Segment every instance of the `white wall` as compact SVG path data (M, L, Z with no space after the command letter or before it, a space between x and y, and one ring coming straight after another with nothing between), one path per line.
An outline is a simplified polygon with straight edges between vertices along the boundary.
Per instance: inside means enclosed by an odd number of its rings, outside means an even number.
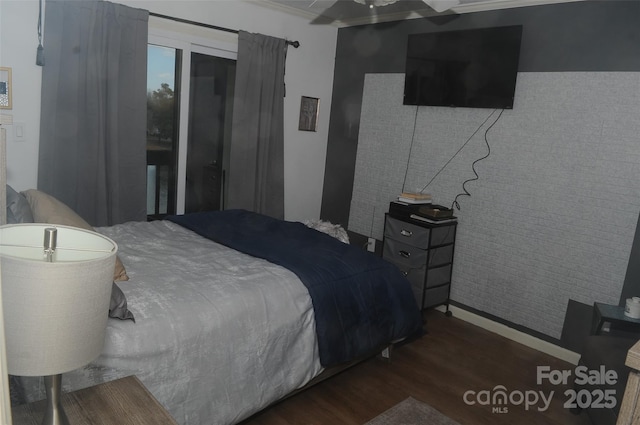
M0 110L1 114L12 116L14 125L7 126L7 182L17 190L35 188L37 183L37 166L40 112L41 68L35 65L37 41L38 2L34 0L14 1L0 0L0 66L12 68L12 85L13 93L11 110ZM16 143L14 131L17 123L25 124L25 139Z
M152 11L158 13L232 29L237 29L299 41L301 45L299 49L288 48L285 80L287 93L285 100L285 217L290 220L319 219L332 89L337 29L323 25L310 25L308 20L264 7L258 3L240 0L195 1L165 0L123 0L115 2ZM36 187L39 134L41 68L35 65L35 55L37 44L36 27L38 16L38 2L34 0L0 0L0 66L13 67L13 110L2 112L12 114L14 123L25 123L27 137L24 141L16 143L12 127L8 128L8 183L18 190ZM301 95L320 98L318 132L303 132L297 130L300 101Z

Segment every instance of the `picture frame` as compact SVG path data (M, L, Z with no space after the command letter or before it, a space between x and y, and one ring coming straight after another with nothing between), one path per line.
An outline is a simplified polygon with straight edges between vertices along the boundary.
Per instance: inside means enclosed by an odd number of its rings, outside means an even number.
M300 109L299 124L299 131L310 131L314 132L317 131L318 116L319 108L319 100L320 99L306 96L302 96L301 99Z
M12 96L11 73L11 68L5 67L0 67L0 109L12 109Z

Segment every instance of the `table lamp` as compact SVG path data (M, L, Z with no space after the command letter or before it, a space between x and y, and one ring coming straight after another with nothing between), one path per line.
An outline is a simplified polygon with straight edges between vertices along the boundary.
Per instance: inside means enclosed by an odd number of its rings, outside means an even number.
M42 424L51 425L64 425L69 423L61 403L61 374L85 366L100 355L104 343L117 245L110 239L95 232L72 227L47 224L16 224L0 226L0 263L6 344L7 369L9 374L21 376L44 376L47 404Z

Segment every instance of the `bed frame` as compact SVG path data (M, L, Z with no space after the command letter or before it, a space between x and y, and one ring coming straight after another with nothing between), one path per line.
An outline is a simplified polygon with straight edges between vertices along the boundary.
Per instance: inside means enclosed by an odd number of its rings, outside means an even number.
M302 387L287 394L278 400L274 401L272 405L278 403L344 371L362 362L373 358L377 356L383 360L389 361L392 344L382 346L354 360L339 365L326 368L318 375ZM2 319L1 310L2 304L0 298L0 372L3 378L0 378L0 411L0 421L10 424L10 405L11 407L8 377L8 375L2 371L6 371L6 361L4 347L4 336L1 331L2 329ZM6 223L6 157L5 144L0 140L0 224Z

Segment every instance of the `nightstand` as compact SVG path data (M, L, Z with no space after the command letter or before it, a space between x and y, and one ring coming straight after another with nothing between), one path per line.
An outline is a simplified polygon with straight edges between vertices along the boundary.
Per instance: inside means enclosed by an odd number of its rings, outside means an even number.
M628 378L618 417L617 424L624 425L630 425L637 424L640 420L640 341L633 346L629 350L627 355L625 364L631 369Z
M62 403L70 423L74 425L178 425L175 421L134 375L119 379L69 393L64 393L62 397ZM13 425L40 425L44 412L45 399L25 405L17 406L12 409Z

